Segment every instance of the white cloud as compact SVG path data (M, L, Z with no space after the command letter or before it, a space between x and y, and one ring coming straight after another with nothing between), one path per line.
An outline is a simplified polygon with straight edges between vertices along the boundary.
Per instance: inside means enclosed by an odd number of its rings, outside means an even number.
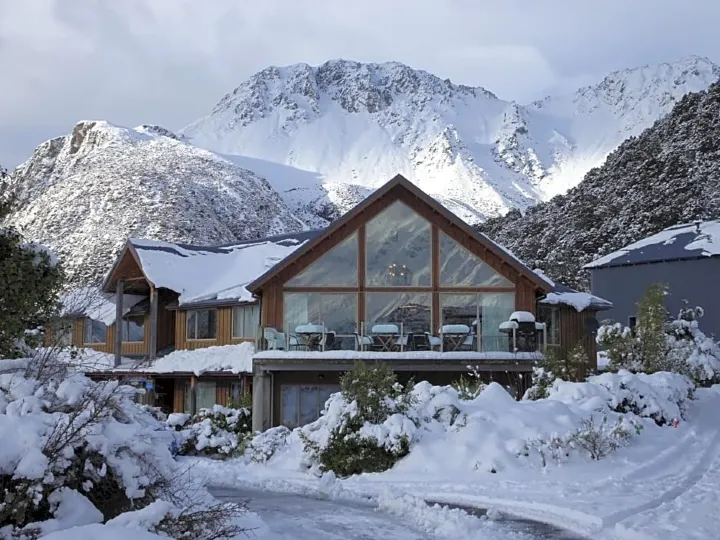
M483 86L506 99L529 101L551 90L570 91L577 86L597 80L610 70L673 59L689 54L701 54L720 60L720 36L714 25L720 18L720 2L705 0L681 3L676 0L610 0L593 4L568 0L368 0L364 2L339 2L335 0L263 0L258 2L231 0L0 0L0 73L5 83L0 86L0 143L0 161L13 166L26 157L39 142L68 131L78 119L101 118L120 124L156 123L175 129L208 112L220 97L255 72L270 64L283 65L298 62L317 64L334 57L370 61L398 60L464 84Z

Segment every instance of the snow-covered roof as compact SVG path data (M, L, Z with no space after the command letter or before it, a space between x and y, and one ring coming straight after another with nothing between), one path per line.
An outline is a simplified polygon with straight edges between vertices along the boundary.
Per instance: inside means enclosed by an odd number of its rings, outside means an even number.
M720 256L720 219L700 222L676 225L604 256L584 266L584 268L589 269L673 260L694 259L704 257Z
M154 287L171 289L179 294L179 305L225 301L252 302L254 296L244 287L319 233L320 231L308 231L255 240L224 246L204 247L141 239L128 239L138 256L143 271Z
M540 303L554 305L568 305L573 307L579 312L589 308L597 310L606 310L614 307L611 302L597 296L584 292L580 292L560 283L556 283L539 269L533 271L551 286L551 291L544 297L539 300Z
M116 307L116 295L102 292L98 289L93 287L75 289L61 297L61 304L60 317L76 317L83 316L100 321L107 325L115 323ZM145 300L144 296L125 294L123 298L123 316L129 312L141 302Z

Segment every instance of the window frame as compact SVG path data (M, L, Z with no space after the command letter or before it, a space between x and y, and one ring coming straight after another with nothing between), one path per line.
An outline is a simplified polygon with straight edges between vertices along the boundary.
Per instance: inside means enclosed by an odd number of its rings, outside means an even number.
M217 341L218 337L218 312L217 308L199 308L186 311L185 334L186 341L191 341L195 342L202 341ZM198 332L198 323L199 317L195 317L194 331L195 337L191 337L190 332L190 327L191 315L203 312L208 312L215 311L214 326L214 337L197 338ZM210 326L210 321L208 318L208 329Z
M107 330L108 326L100 321L95 320L88 317L83 318L83 345L107 345ZM98 322L104 325L104 331L102 341L93 341L93 329L94 331L93 323ZM87 339L87 331L88 325L90 325L91 331L91 339L89 342Z
M145 343L145 314L129 314L122 317L122 323L120 328L121 334L121 343ZM132 319L137 319L142 317L142 325L143 335L142 339L138 340L133 340L125 339L129 334L129 326L126 332L126 326L130 321Z
M317 418L320 418L326 402L329 397L324 401L320 402L321 390L334 389L329 395L340 391L340 384L322 383L315 384L311 383L288 383L280 385L280 424L290 428L301 427L300 423L302 407L301 393L302 389L313 389L316 393L316 404ZM295 424L291 427L284 423L285 418L285 410L283 406L283 390L286 388L292 388L296 389L296 397Z
M232 307L231 324L231 339L241 340L242 339L256 339L258 334L258 330L260 326L260 307L258 303L254 303L250 304L245 304L237 305ZM238 311L243 311L242 319L242 323L240 326L242 332L245 327L245 320L247 311L257 309L257 323L254 327L253 331L254 335L250 336L242 335L235 335L235 324Z

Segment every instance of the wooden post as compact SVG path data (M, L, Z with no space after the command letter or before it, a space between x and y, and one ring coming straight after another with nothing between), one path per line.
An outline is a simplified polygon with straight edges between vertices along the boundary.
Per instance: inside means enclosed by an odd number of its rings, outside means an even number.
M190 380L190 414L195 415L197 411L196 383L197 378L193 375Z
M157 332L158 310L158 296L157 289L151 285L150 292L150 331L149 354L149 358L152 362L156 357L157 349Z
M120 365L121 361L122 333L123 302L124 288L124 280L118 280L116 287L116 302L115 331L114 358L114 366L117 367Z

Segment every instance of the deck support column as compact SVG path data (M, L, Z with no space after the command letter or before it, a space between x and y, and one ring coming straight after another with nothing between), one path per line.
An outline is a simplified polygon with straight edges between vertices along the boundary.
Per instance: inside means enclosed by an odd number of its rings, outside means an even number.
M271 412L272 395L271 378L269 374L261 368L257 366L253 366L252 412L252 430L255 432L261 432L271 427L272 423Z
M156 358L157 350L157 332L158 310L158 296L157 289L151 285L150 292L150 325L149 356L149 360L152 361Z
M123 301L124 289L124 280L118 280L116 286L116 302L115 327L114 360L114 367L118 367L121 362L122 334Z
M196 386L197 378L194 374L190 379L190 390L189 394L190 402L190 414L194 416L197 411L197 405Z

